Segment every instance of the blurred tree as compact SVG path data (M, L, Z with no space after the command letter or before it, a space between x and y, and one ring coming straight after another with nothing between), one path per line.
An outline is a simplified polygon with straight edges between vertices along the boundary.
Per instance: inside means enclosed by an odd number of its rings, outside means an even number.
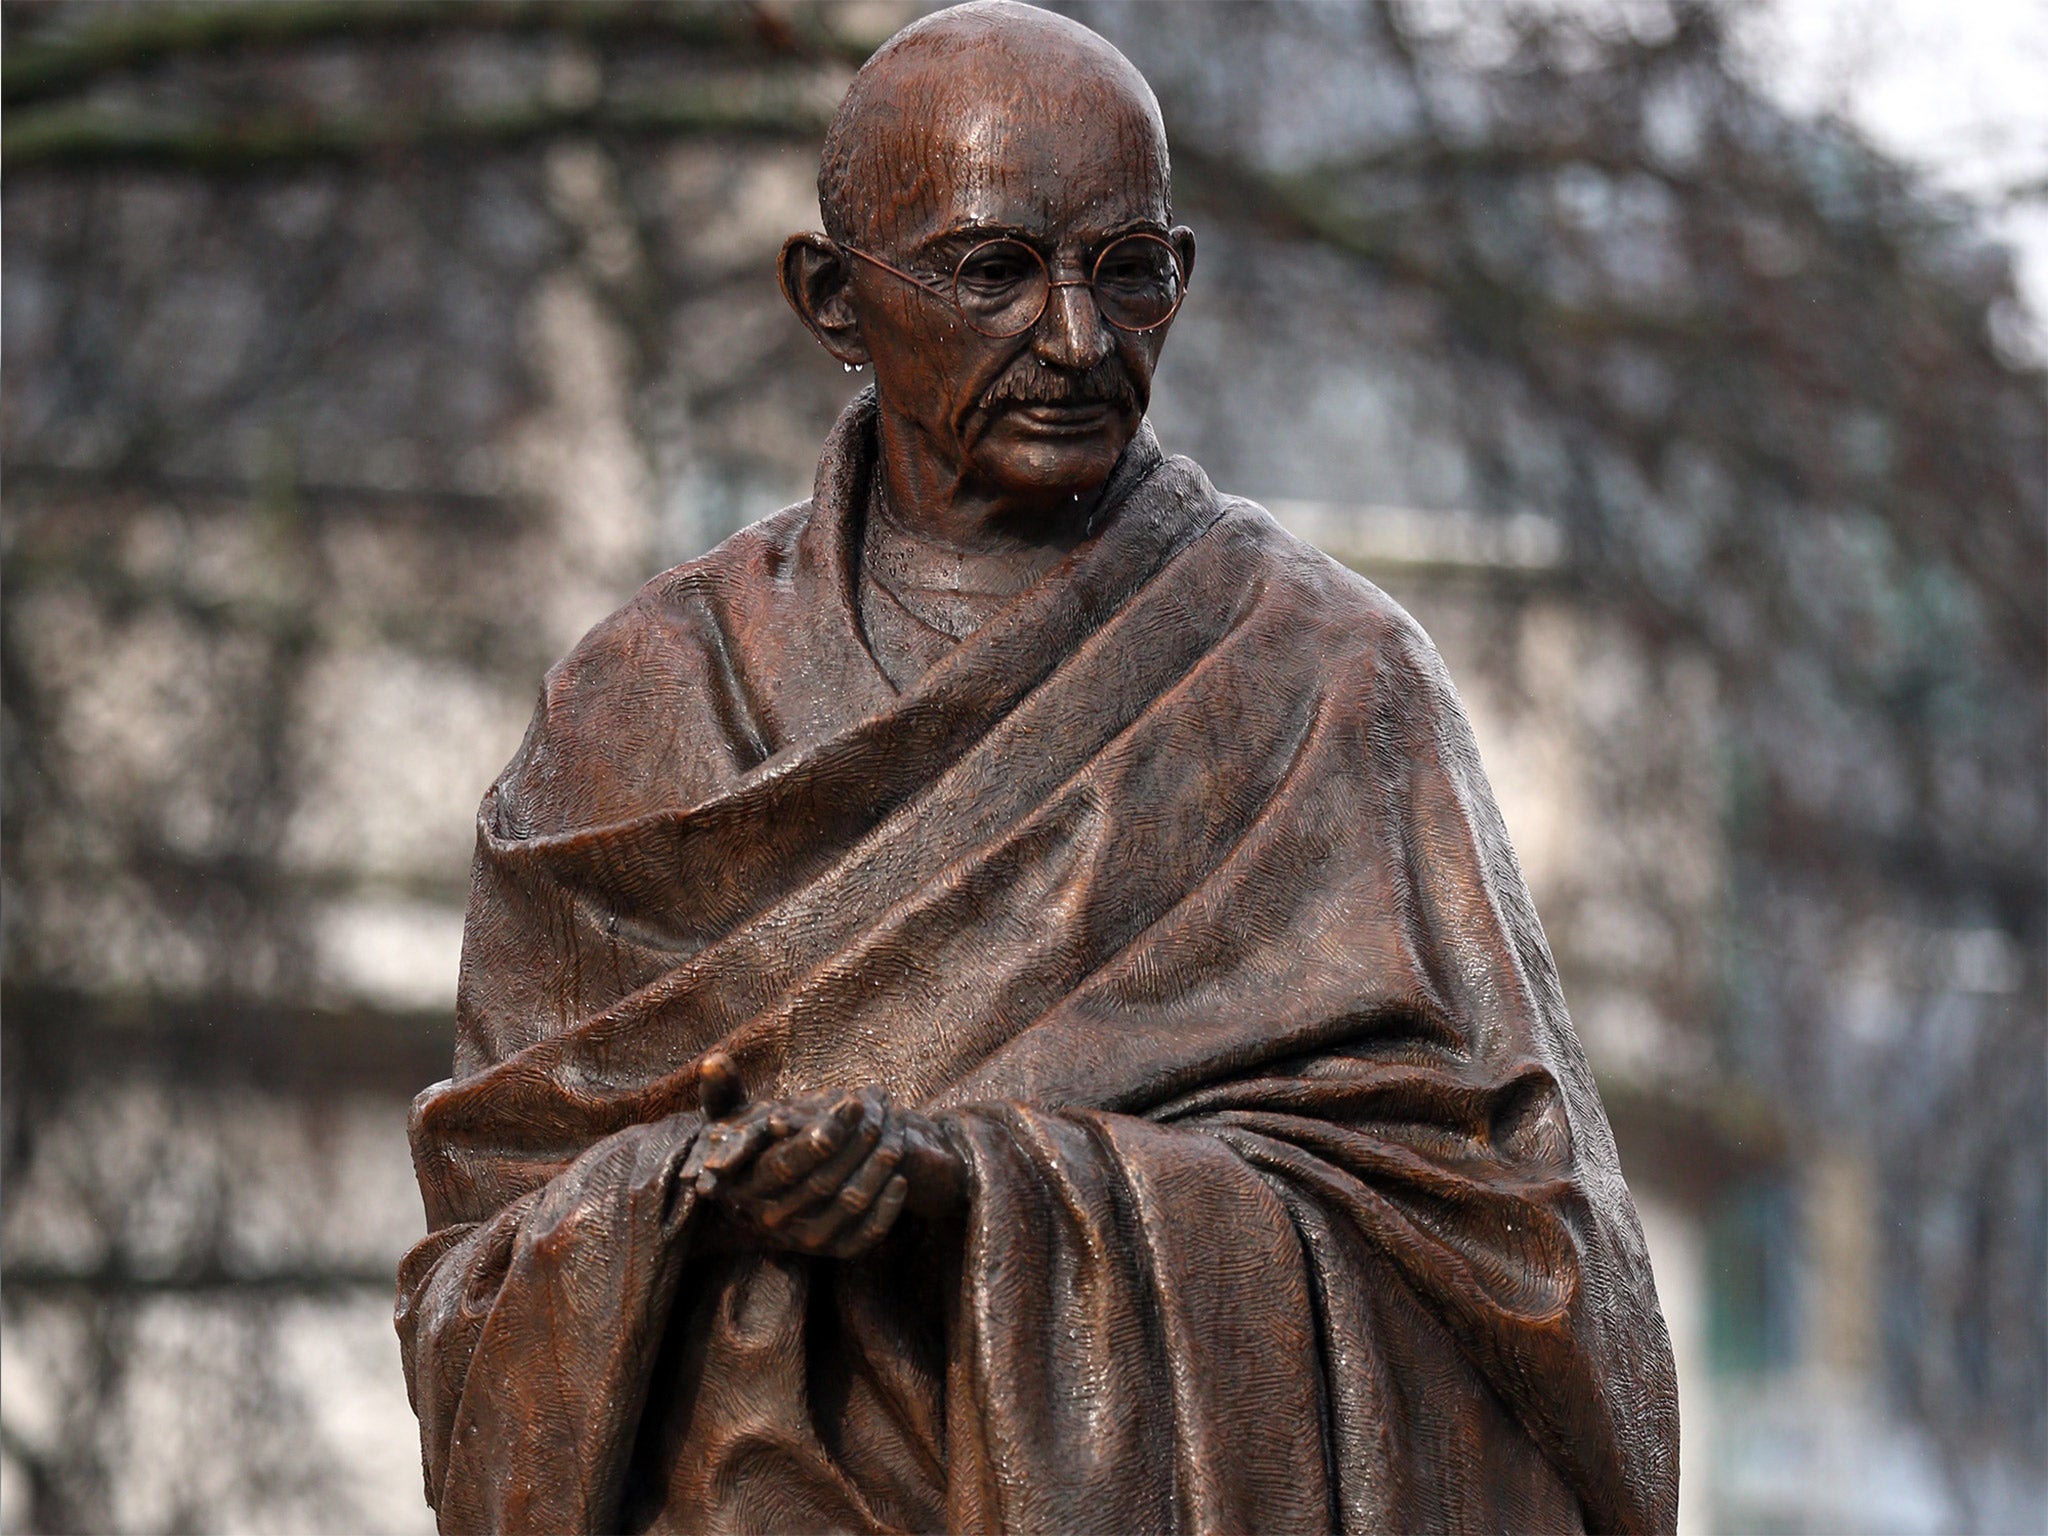
M1366 355L1396 347L1434 360L1476 511L1544 511L1567 529L1575 590L1657 651L1711 657L1720 701L1730 880L1712 955L1715 1006L1679 1008L1716 1075L1696 1094L1767 1102L1798 1150L1846 1137L1870 1149L1885 1204L1886 1362L1898 1394L1946 1452L1965 1510L1974 1460L1994 1449L2036 1468L2048 1457L2048 958L2048 698L2048 432L2041 371L2013 349L2011 271L1969 218L1838 126L1791 120L1739 77L1715 6L1628 7L1602 25L1553 6L1071 5L1128 51L1160 91L1176 152L1176 190L1204 230L1202 289L1257 316L1275 346ZM677 179L674 146L813 145L850 70L903 15L901 8L518 0L99 5L9 3L0 12L8 248L4 464L11 492L54 484L245 496L266 509L272 580L222 596L178 586L181 622L261 633L236 674L253 722L206 736L223 838L169 836L158 812L108 822L49 746L62 673L43 665L57 584L82 581L115 606L162 599L94 550L123 525L30 506L9 519L4 643L9 901L49 906L55 868L89 848L169 901L209 908L222 939L215 992L306 985L286 856L288 700L315 649L301 573L314 529L340 504L422 519L456 556L459 528L514 528L521 501L473 450L547 388L504 317L567 260L626 350L636 457L666 487L675 442L708 416L758 444L753 406L793 392L821 417L831 400L798 332L731 319L761 272L708 259L677 232L689 213L741 197L738 181ZM443 653L522 678L549 658L549 633L506 634L492 600L420 600ZM62 979L32 915L7 925L10 985Z

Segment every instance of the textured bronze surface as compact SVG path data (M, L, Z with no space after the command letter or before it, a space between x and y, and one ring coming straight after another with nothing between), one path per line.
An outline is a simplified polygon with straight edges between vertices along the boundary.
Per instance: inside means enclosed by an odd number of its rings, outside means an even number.
M1610 1134L1457 698L1429 641L1393 602L1158 447L1142 417L1164 330L1118 332L1085 284L1099 246L1135 228L1169 239L1192 273L1193 236L1170 225L1165 146L1149 92L1121 56L1075 24L1005 4L943 12L885 47L849 92L820 173L828 229L784 248L784 291L833 354L877 371L826 444L814 496L652 582L550 673L527 741L483 802L461 982L455 1075L417 1100L412 1137L432 1234L404 1261L397 1321L443 1530L1563 1531L1668 1529L1675 1520L1677 1425L1670 1351ZM1057 284L1037 325L1009 339L968 328L939 294L845 255L852 242L909 271L945 271L992 227L1034 243Z

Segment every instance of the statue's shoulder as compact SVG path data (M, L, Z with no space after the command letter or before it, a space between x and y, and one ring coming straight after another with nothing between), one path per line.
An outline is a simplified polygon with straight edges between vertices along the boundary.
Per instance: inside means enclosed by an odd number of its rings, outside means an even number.
M651 577L615 617L626 627L644 626L665 631L679 625L691 633L704 616L722 619L779 584L785 584L797 558L797 545L812 515L812 503L805 500L737 531L706 553Z
M1287 529L1264 507L1242 496L1219 495L1222 508L1216 527L1225 537L1241 541L1251 552L1261 585L1260 602L1282 608L1304 644L1334 656L1359 651L1390 661L1440 667L1435 646L1422 627L1397 600L1369 579Z
M691 804L735 779L758 753L734 727L742 715L728 636L787 570L810 507L801 504L737 532L712 551L649 579L628 602L594 626L546 675L527 736L493 792L501 804L518 802L521 820L534 830L557 831L637 814L672 802Z
M784 580L795 558L796 543L810 515L810 503L797 504L734 533L711 551L650 578L627 603L598 623L549 672L545 690L552 696L565 696L593 686L603 688L608 675L622 667L639 674L679 667L692 671L705 659L705 650L722 651L724 631L737 610L750 607L760 594Z
M1242 498L1225 496L1216 531L1242 541L1250 550L1260 626L1270 638L1272 677L1289 676L1337 709L1378 723L1387 740L1403 741L1417 752L1469 735L1464 707L1440 653L1420 623L1397 600L1373 582L1282 526L1265 508Z

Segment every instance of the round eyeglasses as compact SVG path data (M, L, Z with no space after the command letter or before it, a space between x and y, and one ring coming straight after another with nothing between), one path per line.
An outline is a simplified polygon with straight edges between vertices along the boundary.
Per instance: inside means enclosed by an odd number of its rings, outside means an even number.
M990 338L1007 339L1026 333L1045 313L1053 288L1088 286L1106 322L1123 331L1140 333L1158 329L1173 317L1185 296L1185 278L1178 253L1166 239L1149 233L1132 233L1112 241L1097 257L1087 280L1054 280L1040 251L1018 239L998 238L978 243L960 259L948 290L848 244L840 249L953 305L972 329Z

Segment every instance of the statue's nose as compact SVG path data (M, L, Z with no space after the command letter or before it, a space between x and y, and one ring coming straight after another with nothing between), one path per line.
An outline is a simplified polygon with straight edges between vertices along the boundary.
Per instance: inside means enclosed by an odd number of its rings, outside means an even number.
M1047 307L1035 334L1034 351L1047 364L1082 372L1102 361L1111 351L1112 341L1090 285L1085 282L1057 282L1049 293Z

